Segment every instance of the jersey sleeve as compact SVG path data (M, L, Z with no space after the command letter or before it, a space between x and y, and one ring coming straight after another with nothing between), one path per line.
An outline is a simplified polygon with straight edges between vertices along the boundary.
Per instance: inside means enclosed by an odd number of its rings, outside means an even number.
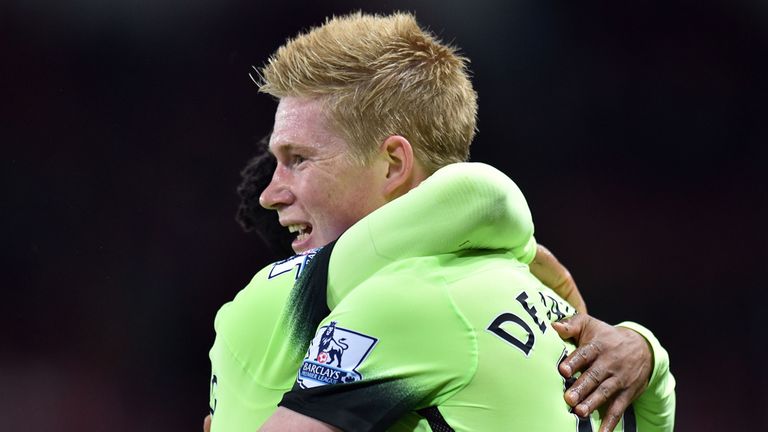
M651 347L654 358L654 366L648 387L633 404L634 406L638 430L664 432L673 430L676 404L675 385L675 380L670 370L670 361L668 352L662 347L658 340L650 330L634 322L624 322L617 325L636 331L648 341Z
M425 281L398 275L371 279L347 296L320 325L298 373L295 387L283 397L279 405L346 430L385 430L409 411L439 404L467 383L476 369L477 344L474 333L456 310L448 294L423 286ZM391 286L412 286L405 294L393 295Z

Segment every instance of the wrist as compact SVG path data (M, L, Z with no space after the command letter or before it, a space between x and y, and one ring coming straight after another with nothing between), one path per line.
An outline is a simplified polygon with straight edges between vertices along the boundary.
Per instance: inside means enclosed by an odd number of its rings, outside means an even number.
M650 372L648 382L649 386L656 381L660 375L660 365L668 361L668 356L665 351L661 346L656 338L650 330L639 324L634 322L627 321L617 324L616 326L633 332L633 333L642 337L648 350L650 367Z

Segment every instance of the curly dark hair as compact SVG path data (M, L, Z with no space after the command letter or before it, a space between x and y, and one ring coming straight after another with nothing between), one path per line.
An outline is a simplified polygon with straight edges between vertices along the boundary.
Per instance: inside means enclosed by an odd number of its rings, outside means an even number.
M290 247L293 237L285 228L279 225L275 212L263 208L259 203L259 196L269 183L276 167L276 161L273 155L267 151L271 132L258 142L256 148L256 155L250 159L245 167L241 172L242 179L237 188L237 192L240 198L240 202L235 218L245 232L254 232L276 253L284 257L295 254Z

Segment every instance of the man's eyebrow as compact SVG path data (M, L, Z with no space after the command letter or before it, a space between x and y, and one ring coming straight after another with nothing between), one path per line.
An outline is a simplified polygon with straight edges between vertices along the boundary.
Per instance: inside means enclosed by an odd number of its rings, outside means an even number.
M277 143L279 144L270 145L267 147L268 151L274 155L277 152L292 152L295 146L293 144L289 143Z
M296 144L289 142L285 142L279 143L273 145L267 146L267 150L272 156L277 158L278 155L289 156L296 153L307 154L310 147Z
M311 150L312 146L303 145L290 142L284 143L279 143L273 146L268 146L267 148L270 153L274 154L276 151L288 153L297 152L306 152Z

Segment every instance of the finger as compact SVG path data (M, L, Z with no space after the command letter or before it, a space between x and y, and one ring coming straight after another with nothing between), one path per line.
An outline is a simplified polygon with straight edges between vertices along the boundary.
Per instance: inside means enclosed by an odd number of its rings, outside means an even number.
M583 370L592 364L599 354L600 352L600 346L594 342L590 342L585 345L578 347L560 363L559 368L560 373L566 378L570 378L574 372Z
M210 432L211 426L211 421L212 419L210 414L205 417L204 422L203 428L204 432Z
M618 390L618 379L611 377L602 382L581 401L574 409L575 413L582 417L587 417L596 409L612 398Z
M574 407L581 402L595 390L602 382L605 378L605 373L603 369L598 366L593 365L582 374L565 393L565 400L570 406ZM582 350L578 349L574 354L581 352L588 352L587 348L594 344L589 344ZM580 355L577 358L585 358ZM593 354L593 359L596 354ZM563 363L568 360L567 358Z
M561 339L566 340L572 338L575 333L572 328L567 321L567 319L563 319L565 320L552 322L551 324L555 331L557 332Z
M612 432L618 424L622 417L625 411L629 406L631 402L631 398L626 392L622 392L619 396L610 401L608 407L603 415L599 432Z

